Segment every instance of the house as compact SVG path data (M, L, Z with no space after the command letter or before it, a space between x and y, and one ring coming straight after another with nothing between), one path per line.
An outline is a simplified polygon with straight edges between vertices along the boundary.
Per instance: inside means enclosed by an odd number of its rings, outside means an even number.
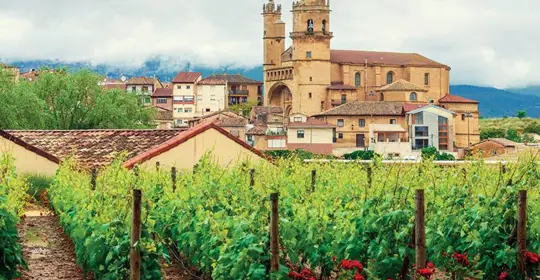
M138 77L133 77L126 81L126 91L134 93L141 97L141 103L145 106L151 106L152 104L151 96L155 90L159 88L164 88L158 78Z
M173 89L167 88L158 88L153 92L151 96L152 106L161 108L172 112L173 110Z
M107 167L120 156L124 156L123 167L130 168L139 165L144 168L155 168L157 161L163 167L169 168L190 169L207 153L211 152L216 162L225 167L245 160L255 162L264 161L265 157L261 152L253 148L215 124L210 122L190 129L166 130L83 130L61 131L8 131L0 130L0 153L10 153L15 159L16 172L22 173L54 175L62 161L72 157L84 169Z
M156 119L157 124L156 128L159 129L172 129L174 125L173 111L169 109L161 107L155 107L157 111L155 121Z
M287 138L285 125L288 121L283 115L283 110L279 107L272 107L254 106L250 113L250 124L247 132L246 141L258 149L267 150L276 150L286 149Z
M446 152L454 152L455 132L455 116L458 115L454 112L432 104L430 104L407 112L408 135L411 141L413 150L420 150L427 147L436 147L438 150Z
M438 100L439 106L454 112L456 113L455 118L455 136L456 146L464 148L469 147L473 144L480 142L480 135L479 126L480 114L478 109L479 101L473 100L450 94L448 94Z
M271 116L275 116L279 115L283 116L283 110L281 107L273 106L275 107L269 106L253 106L250 112L250 122L255 123L260 121L265 122L264 120L273 117Z
M195 127L205 123L212 122L231 133L232 135L237 137L243 141L246 139L246 125L248 124L248 120L242 116L230 111L219 111L189 120L188 123L189 127Z
M293 150L302 149L317 154L327 154L329 155L333 153L333 142L334 130L336 126L314 118L309 117L303 114L291 114L287 126L287 150Z
M188 120L194 118L196 109L195 101L197 94L197 84L202 78L202 73L198 72L179 72L172 81L172 92L173 104L172 108L176 127L188 127Z
M525 145L503 138L491 138L482 141L473 145L472 146L472 155L478 155L484 158L489 158L509 154L516 153L520 147Z
M20 76L20 72L19 68L18 68L14 66L8 65L1 63L0 64L0 70L5 70L10 72L13 74L13 78L17 81L18 80Z
M196 102L195 117L199 117L208 114L225 110L227 101L227 81L220 79L216 79L212 77L208 77L203 79L197 83L197 97Z
M106 90L114 90L112 89L126 90L126 82L125 77L122 77L122 79L114 79L106 77L101 81L98 83Z

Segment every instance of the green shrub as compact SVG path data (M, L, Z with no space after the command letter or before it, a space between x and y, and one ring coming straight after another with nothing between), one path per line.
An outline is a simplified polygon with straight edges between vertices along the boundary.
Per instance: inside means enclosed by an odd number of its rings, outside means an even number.
M29 186L28 193L30 196L34 197L35 201L39 200L41 194L43 190L48 190L49 186L53 183L53 178L44 175L34 174L29 174L27 175L26 176L26 180Z
M370 150L366 151L361 150L357 151L350 153L344 155L343 158L349 160L370 160L374 158L376 154L375 152Z
M438 154L435 158L436 160L445 161L452 161L457 159L451 154L445 153L441 153L443 154Z
M540 134L540 122L535 122L537 123L532 123L525 127L524 132L527 133L531 133Z
M427 147L421 150L421 152L422 158L427 159L435 159L438 154L438 150L434 147Z
M480 130L480 136L481 140L483 140L491 138L504 138L506 135L505 130L500 128L486 128Z
M515 129L510 129L507 131L506 138L507 139L516 142L522 142L521 136L519 134Z

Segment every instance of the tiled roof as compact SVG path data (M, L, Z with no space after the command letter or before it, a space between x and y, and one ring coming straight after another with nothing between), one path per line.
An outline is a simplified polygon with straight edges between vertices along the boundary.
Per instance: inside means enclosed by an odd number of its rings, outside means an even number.
M257 125L247 131L246 134L247 135L265 135L267 130L267 126L265 125Z
M519 145L519 144L513 141L503 138L490 138L481 142L491 141L495 142L506 147L515 147Z
M378 52L372 51L335 50L331 50L331 63L350 64L365 64L367 58L368 64L382 65L411 66L419 66L440 67L449 68L448 66L429 59L419 54L413 53Z
M200 76L202 76L202 73L198 72L179 72L172 82L175 83L195 83Z
M403 106L403 108L405 112L409 112L417 109L422 108L428 105L428 103L404 103Z
M218 111L214 112L198 117L193 118L192 120L194 121L198 121L207 119L219 115L219 118L223 117L226 118L244 118L241 116L231 111L225 110L221 110L223 111Z
M222 127L244 127L248 122L248 120L244 118L239 117L237 118L223 118L216 121L216 124Z
M265 113L264 114L268 113L275 114L283 114L283 110L281 107L275 106L255 106L251 108L256 115Z
M387 85L383 86L378 90L380 91L429 91L423 87L402 79Z
M173 91L173 89L171 88L158 88L153 92L152 97L172 97Z
M446 95L440 99L439 98L439 103L475 103L475 104L479 103L478 101L470 99L465 98L460 96L449 94Z
M155 82L154 78L142 77L132 77L125 83L128 85L154 85L154 81Z
M110 84L105 84L101 86L106 90L110 90L117 89L125 90L126 88L126 84L120 83L108 83Z
M394 116L403 115L403 105L398 102L369 102L353 101L324 112L314 115L317 116L366 116L372 115L379 116Z
M290 122L287 126L291 128L331 128L336 127L336 126L314 118L307 118L307 122Z
M156 120L173 120L173 111L162 107L155 107L157 110Z
M59 160L67 159L68 157L72 156L84 167L88 168L105 166L109 164L119 155L125 151L127 154L127 158L131 158L181 134L184 130L72 130L70 131L0 131L5 138L18 140Z
M196 84L201 85L226 85L227 83L227 81L223 79L216 79L208 77L201 80Z
M328 89L333 90L356 90L357 88L351 85L345 84L342 82L332 82Z
M251 79L250 79L239 74L214 74L202 80L212 80L223 81L223 80L228 82L228 84L263 84L262 82Z

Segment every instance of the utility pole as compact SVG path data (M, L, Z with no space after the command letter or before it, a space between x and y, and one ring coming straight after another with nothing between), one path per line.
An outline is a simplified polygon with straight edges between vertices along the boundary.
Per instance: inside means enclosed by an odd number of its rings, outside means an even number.
M471 144L470 137L470 118L473 118L474 117L472 113L468 112L465 115L466 119L467 117L468 125L468 134L467 132L468 140L468 148L470 149Z

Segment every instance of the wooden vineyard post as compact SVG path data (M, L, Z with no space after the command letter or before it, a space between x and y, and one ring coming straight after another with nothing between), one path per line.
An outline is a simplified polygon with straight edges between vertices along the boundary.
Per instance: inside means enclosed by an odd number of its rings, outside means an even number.
M97 171L94 167L91 171L91 190L94 191L95 191L96 187Z
M525 258L526 246L526 235L527 207L527 190L520 190L518 193L518 215L517 238L517 244L518 248L517 253L517 263L518 269L524 280L526 275L526 262Z
M254 180L255 174L255 169L250 169L250 187L253 188L255 184L255 178Z
M415 199L416 203L415 224L415 245L416 259L415 263L417 269L425 268L426 264L426 249L425 226L425 209L424 194L424 190L417 190Z
M159 171L160 167L160 163L158 160L156 163L156 170Z
M371 166L368 166L367 170L368 178L368 184L369 188L372 188L373 176L373 170Z
M275 272L279 271L279 244L278 237L279 229L278 231L279 223L279 214L278 207L279 193L273 193L270 195L271 205L271 215L270 232L271 266L271 272Z
M138 243L140 239L141 231L141 201L142 195L141 190L133 190L133 210L132 225L131 240L130 263L130 280L140 280L141 264L140 248Z
M171 170L172 189L174 193L176 190L177 172L176 167L172 167Z
M312 170L311 175L311 192L313 193L315 192L316 176L316 170Z

